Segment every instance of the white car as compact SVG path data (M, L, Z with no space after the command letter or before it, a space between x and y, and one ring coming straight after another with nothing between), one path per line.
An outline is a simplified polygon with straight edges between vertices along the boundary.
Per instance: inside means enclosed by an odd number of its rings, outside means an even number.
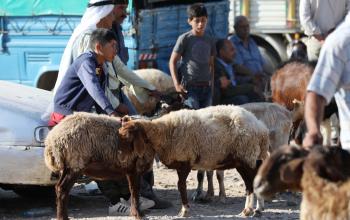
M10 189L21 195L29 195L33 193L37 194L39 191L44 192L52 189L57 180L57 176L52 173L46 166L44 162L44 148L43 141L48 131L47 122L42 120L42 116L53 97L52 92L4 81L0 81L0 187L6 189Z

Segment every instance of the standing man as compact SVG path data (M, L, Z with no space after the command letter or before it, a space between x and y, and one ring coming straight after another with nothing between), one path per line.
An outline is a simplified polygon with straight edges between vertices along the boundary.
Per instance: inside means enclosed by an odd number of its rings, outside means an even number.
M344 19L349 9L349 5L348 0L301 0L300 3L299 10L300 22L304 30L304 33L308 36L308 40L306 41L309 61L313 61L317 60L323 43L326 38Z
M344 149L350 150L350 65L350 16L348 15L345 20L326 40L321 51L317 66L308 85L305 106L305 118L308 131L307 132L303 141L303 145L305 148L309 148L316 144L322 144L322 137L320 131L320 124L324 114L324 108L334 95L339 110L340 128L341 128L340 137L341 144Z
M237 78L238 84L245 83L253 83L259 88L261 95L263 91L268 80L268 76L264 73L263 68L265 62L260 52L256 43L250 36L250 27L248 19L244 16L237 16L234 21L234 25L235 35L229 38L233 43L237 51L236 56L234 62L234 67L236 71L239 76Z
M126 0L115 0L115 6L114 11L115 19L113 23L112 30L116 35L116 38L118 42L118 51L117 53L119 57L123 62L126 65L129 59L128 48L125 46L124 37L122 33L122 27L121 25L127 16L127 12L126 12L128 5L128 1Z

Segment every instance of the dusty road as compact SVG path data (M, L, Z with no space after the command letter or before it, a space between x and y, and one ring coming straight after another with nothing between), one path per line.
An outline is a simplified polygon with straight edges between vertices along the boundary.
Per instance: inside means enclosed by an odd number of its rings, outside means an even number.
M235 170L229 170L225 172L225 185L227 197L226 203L222 203L218 201L214 201L210 203L190 203L192 215L189 219L219 220L234 219L242 219L238 215L243 208L245 200L244 193L244 184L239 175ZM0 190L0 219L17 219L21 220L30 219L55 219L55 203L53 199L46 200L34 198L27 199L19 197L11 191L6 191ZM69 206L69 215L71 219L87 219L91 220L106 219L110 220L115 219L121 220L132 219L128 217L122 217L108 216L108 201L101 195L90 195L86 193L81 193L81 186L77 185L72 191ZM184 219L176 217L181 205L179 195L176 184L177 182L177 176L175 170L169 170L163 166L159 168L155 168L155 191L159 196L172 202L173 207L165 210L150 210L146 214L145 219L157 220L174 219ZM299 209L300 195L293 196L296 205L286 201L285 196L281 196L277 199L265 203L266 209L260 219L298 219ZM196 187L196 172L193 170L187 180L188 188L188 195L190 196ZM26 216L26 212L35 209L43 210L44 215L40 217L30 217ZM218 185L215 180L215 193L218 194Z

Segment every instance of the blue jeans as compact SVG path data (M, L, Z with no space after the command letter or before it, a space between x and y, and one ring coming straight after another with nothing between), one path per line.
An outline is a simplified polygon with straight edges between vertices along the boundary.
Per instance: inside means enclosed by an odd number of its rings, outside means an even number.
M184 102L184 106L185 105L192 109L198 109L207 107L212 105L212 100L211 87L209 86L202 87L194 86L189 86L185 89L187 89L187 96Z

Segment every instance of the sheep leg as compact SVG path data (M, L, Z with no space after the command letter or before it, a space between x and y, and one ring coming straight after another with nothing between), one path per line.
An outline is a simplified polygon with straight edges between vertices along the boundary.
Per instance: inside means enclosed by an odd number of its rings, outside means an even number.
M55 187L56 193L57 214L57 219L60 220L68 220L68 212L67 214L68 204L69 192L79 176L79 173L73 172L73 171L69 169L65 169L60 172L60 176L58 181Z
M198 170L197 173L197 181L198 183L196 191L192 194L192 201L196 201L200 200L200 198L202 194L203 190L204 174L205 171L203 170Z
M220 202L225 203L226 197L224 182L224 170L216 170L216 174L219 185L219 198Z
M245 184L246 188L246 199L245 206L243 210L240 214L242 216L250 216L254 214L254 208L253 210L254 202L253 184L253 180L256 172L254 172L254 170L249 167L245 165L243 165L241 166L236 168L238 172L241 176Z
M208 170L206 171L207 175L208 189L207 193L205 197L205 201L211 201L213 199L214 195L213 177L213 175L214 171L210 170L210 171Z
M188 166L181 166L181 167L177 169L178 179L178 189L180 193L182 202L182 207L178 215L181 217L188 217L189 215L189 206L187 196L187 191L186 180L190 172L191 168Z
M139 198L140 180L140 176L136 174L136 172L134 173L129 173L125 176L127 176L128 183L129 185L129 189L131 196L131 200L130 215L135 217L137 219L142 219L142 215L140 211L139 210Z

